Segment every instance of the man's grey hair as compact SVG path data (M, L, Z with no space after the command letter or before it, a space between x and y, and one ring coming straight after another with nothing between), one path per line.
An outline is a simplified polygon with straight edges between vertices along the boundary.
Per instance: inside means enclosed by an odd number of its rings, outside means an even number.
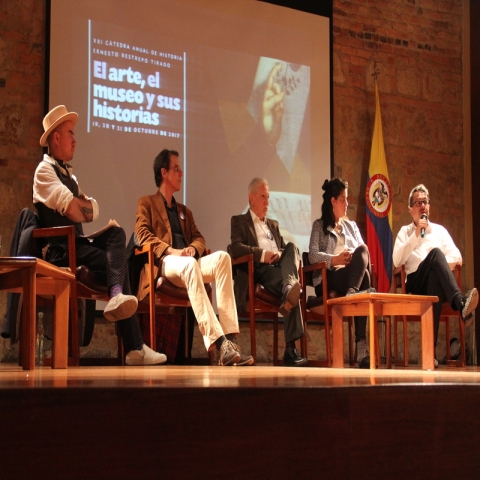
M249 184L248 189L248 195L253 194L255 195L258 191L258 190L262 185L269 186L268 181L264 178L256 177L254 178L253 178Z
M417 192L421 192L425 193L427 198L427 202L430 203L429 193L427 188L423 184L419 184L412 189L409 195L409 207L413 207L414 198L414 194Z

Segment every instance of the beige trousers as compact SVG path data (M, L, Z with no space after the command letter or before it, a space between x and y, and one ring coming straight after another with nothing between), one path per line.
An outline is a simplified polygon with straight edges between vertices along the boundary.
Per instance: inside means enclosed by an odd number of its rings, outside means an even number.
M192 257L169 255L163 258L162 269L162 275L175 285L179 287L186 287L190 301L198 323L200 331L203 336L205 346L208 352L213 347L214 343L220 336L230 334L238 334L239 330L237 313L233 289L232 269L230 256L225 252L219 251L202 257L198 261ZM219 320L214 311L203 284L215 282L217 305Z

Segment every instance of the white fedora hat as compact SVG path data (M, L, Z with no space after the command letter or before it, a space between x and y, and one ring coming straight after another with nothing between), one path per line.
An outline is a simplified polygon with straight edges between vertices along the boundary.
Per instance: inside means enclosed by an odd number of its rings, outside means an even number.
M78 120L78 114L74 112L68 112L64 105L59 105L51 110L43 119L44 134L40 137L40 145L46 147L49 134L60 124L66 121L72 121L73 125L75 126Z

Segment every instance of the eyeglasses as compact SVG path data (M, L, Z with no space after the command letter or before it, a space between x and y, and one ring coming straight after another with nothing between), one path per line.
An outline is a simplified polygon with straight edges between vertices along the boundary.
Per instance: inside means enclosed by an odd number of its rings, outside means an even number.
M429 204L428 200L424 199L422 200L415 200L417 201L413 202L413 206L417 207L421 208L419 207L425 206Z
M179 173L183 173L182 169L177 165L174 166L169 168L171 169L168 170L172 170L173 169L177 174Z

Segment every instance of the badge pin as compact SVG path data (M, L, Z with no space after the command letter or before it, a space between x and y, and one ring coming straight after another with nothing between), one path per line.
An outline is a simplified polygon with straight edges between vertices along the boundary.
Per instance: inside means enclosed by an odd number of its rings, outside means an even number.
M185 217L183 213L180 213L180 219L183 220L185 219Z

